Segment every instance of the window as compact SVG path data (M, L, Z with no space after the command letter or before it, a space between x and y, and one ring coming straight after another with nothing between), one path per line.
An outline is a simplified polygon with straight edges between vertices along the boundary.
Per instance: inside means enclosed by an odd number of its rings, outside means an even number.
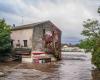
M18 47L20 47L20 41L19 39L16 45Z
M27 40L23 40L24 44L24 47L27 47Z
M20 40L18 40L18 43L20 43Z
M11 40L11 47L13 47L13 41L15 40Z

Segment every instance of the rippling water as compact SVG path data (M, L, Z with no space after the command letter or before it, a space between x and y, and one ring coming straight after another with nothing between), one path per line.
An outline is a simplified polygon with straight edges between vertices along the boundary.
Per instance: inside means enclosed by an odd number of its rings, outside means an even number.
M9 75L4 78L4 80L100 80L98 79L100 78L96 79L97 78L93 79L91 71L92 71L91 58L91 54L89 54L91 53L87 54L80 52L63 52L62 55L62 60L59 62L47 64L20 64L22 65L17 68L12 70L12 71Z
M92 79L91 72L91 58L90 60L91 56L92 55L83 53L77 52L72 53L74 52L66 52L68 53L63 53L62 58L64 59L60 62L63 64L59 67L59 72L61 73L60 78L60 80L91 80Z

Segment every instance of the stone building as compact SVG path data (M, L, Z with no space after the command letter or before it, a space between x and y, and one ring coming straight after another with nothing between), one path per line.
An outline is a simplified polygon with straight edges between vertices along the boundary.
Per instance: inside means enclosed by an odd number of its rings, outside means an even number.
M12 28L11 39L12 39L11 43L14 49L18 48L25 49L31 49L31 53L27 55L26 55L27 53L26 52L22 53L18 53L21 55L22 55L22 60L31 62L34 60L32 59L38 59L38 57L41 61L41 58L48 58L52 60L52 58L61 59L61 30L56 27L51 21L46 21L42 22L39 22L25 25L17 26ZM49 59L48 61L50 61ZM35 58L34 57L35 55Z

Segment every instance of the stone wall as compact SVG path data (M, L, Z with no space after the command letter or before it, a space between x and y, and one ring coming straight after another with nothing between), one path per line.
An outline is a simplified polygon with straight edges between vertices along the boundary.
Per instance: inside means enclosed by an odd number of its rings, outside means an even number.
M33 50L37 51L41 50L39 51L42 51L52 54L59 59L61 59L61 31L55 26L51 23L46 23L44 24L43 24L35 26L33 30L34 30L33 33ZM45 33L43 32L45 29Z

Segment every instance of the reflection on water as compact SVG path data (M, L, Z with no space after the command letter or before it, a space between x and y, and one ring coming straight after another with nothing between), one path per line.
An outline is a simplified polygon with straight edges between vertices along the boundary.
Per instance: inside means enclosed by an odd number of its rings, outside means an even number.
M13 69L11 73L3 79L6 80L100 80L100 72L97 71L92 71L92 70L91 65L92 67L91 62L91 56L90 54L86 54L78 52L79 53L71 52L66 52L62 53L62 60L59 62L47 64L23 64L19 65L16 69ZM91 70L92 72L91 74Z

